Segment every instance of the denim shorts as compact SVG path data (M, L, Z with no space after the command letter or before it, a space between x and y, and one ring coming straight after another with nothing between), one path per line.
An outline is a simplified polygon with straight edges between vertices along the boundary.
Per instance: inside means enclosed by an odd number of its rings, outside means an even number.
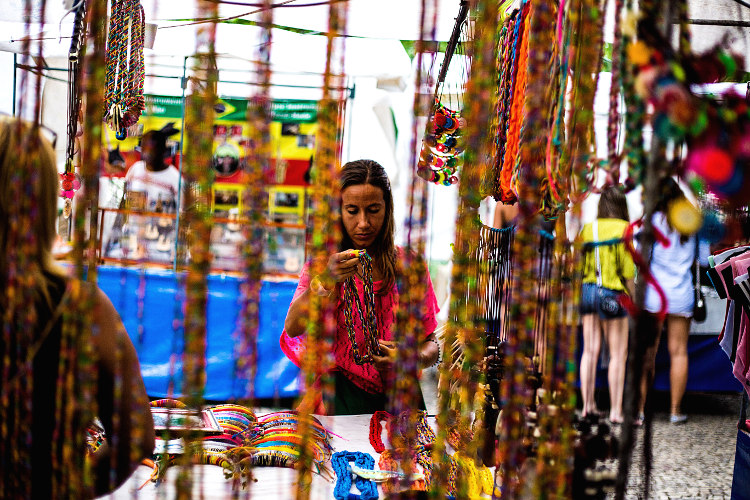
M614 314L606 314L601 310L599 302L598 285L591 283L583 283L582 288L580 306L580 311L581 315L598 313L599 317L602 319L610 319L624 317L627 315L626 310L620 305L619 310ZM623 292L602 288L608 293L618 295Z

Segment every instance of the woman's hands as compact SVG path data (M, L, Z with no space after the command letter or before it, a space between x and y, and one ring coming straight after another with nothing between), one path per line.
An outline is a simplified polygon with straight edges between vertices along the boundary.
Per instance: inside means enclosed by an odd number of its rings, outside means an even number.
M391 371L396 360L397 352L396 342L390 341L378 340L379 348L379 355L375 354L373 355L374 365L377 370L382 373Z
M285 331L289 337L296 337L305 333L306 327L306 321L309 316L309 306L311 293L322 297L332 297L338 283L358 273L359 255L356 250L345 250L345 251L332 254L328 259L324 270L321 274L312 276L310 280L308 290L303 294L294 299L290 305L284 325ZM319 259L315 264L322 264Z
M347 250L330 255L326 268L324 284L328 287L336 283L341 282L352 276L358 272L359 258L359 253L355 250Z
M377 370L382 373L392 370L398 355L398 349L397 344L393 341L378 340L380 351L379 355L373 355L374 365ZM433 334L426 338L419 347L418 362L418 366L420 369L432 366L437 360L439 356L439 350L438 345Z

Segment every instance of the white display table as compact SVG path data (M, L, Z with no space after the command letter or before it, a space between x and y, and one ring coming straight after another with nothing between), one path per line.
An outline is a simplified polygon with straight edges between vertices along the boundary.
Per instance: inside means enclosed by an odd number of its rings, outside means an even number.
M377 465L378 455L370 444L369 437L369 426L371 414L346 416L318 416L321 423L329 430L338 436L332 436L333 451L357 451L366 452L372 455ZM296 470L285 468L260 467L252 469L256 481L247 489L241 490L236 498L268 499L283 500L296 498L296 487L298 476ZM152 470L142 465L125 484L112 495L103 498L113 498L118 500L143 499L175 499L175 481L179 471L176 466L167 470L166 481L157 486L150 482L136 492L132 491L147 481ZM209 500L216 499L231 499L233 494L230 480L224 478L223 468L207 464L192 467L193 477L193 493L192 498ZM329 482L318 474L314 474L310 499L333 499L334 481ZM428 417L427 421L434 429L436 425L434 417ZM388 442L383 430L383 443ZM383 498L382 489L378 488Z

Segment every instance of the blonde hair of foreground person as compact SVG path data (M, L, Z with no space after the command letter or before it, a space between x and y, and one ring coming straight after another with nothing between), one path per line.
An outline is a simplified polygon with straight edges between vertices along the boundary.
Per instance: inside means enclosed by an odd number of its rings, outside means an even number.
M0 436L0 498L86 498L112 491L125 482L143 458L151 457L154 446L153 421L136 353L117 312L105 294L95 286L91 331L78 330L72 345L90 347L91 361L85 367L75 346L66 367L63 339L65 312L70 312L74 322L80 320L77 308L84 296L81 291L87 284L66 277L64 272L54 264L51 251L55 240L59 177L51 144L40 134L41 128L10 118L0 118L0 256L0 309L3 329L0 354L3 364L3 376L0 380L2 430ZM106 444L86 460L86 418L92 414L99 418L106 432ZM58 384L58 380L70 381L79 376L92 380L93 400L86 401L80 384L64 384L74 388L70 394ZM30 299L14 306L12 295ZM58 418L62 415L67 423L61 428ZM93 473L84 477L83 470L89 470ZM11 266L12 258L17 259L17 266ZM19 197L31 196L25 203ZM33 232L33 238L27 238L27 231ZM15 268L17 276L9 274Z

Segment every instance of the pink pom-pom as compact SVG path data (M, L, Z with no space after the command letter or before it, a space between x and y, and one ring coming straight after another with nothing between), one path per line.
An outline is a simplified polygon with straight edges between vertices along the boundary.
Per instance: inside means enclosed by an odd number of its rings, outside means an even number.
M723 184L730 180L734 172L734 169L732 157L725 151L716 147L709 147L700 149L691 152L688 158L687 163L688 168L703 178L708 184Z

